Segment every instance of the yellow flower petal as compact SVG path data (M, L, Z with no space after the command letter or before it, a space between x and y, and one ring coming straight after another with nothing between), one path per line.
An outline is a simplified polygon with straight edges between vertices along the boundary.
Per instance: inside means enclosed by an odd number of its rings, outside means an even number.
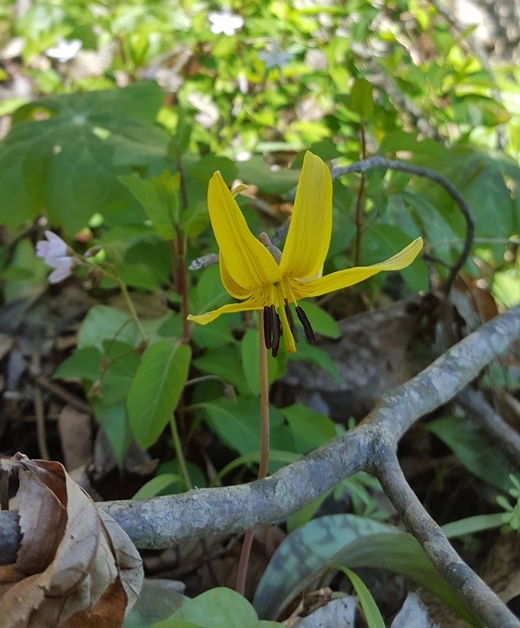
M258 286L278 281L280 276L280 269L268 251L251 232L237 204L218 171L210 180L208 190L208 206L212 227L220 250L221 266L223 261L227 271L222 274L223 285L229 293L235 295L241 290L241 294L250 295ZM233 281L227 286L227 282L232 274Z
M302 169L298 184L292 217L280 264L281 273L285 276L302 278L316 276L320 272L326 257L330 242L332 227L332 184L330 172L327 165L318 157L307 151L305 155Z
M205 325L211 322L220 316L221 314L232 313L262 309L263 305L260 299L254 297L244 302L227 304L215 310L205 313L197 315L188 315L187 320L193 321L201 325Z
M400 252L387 260L380 263L364 267L359 267L338 271L317 279L306 281L291 281L291 285L296 298L299 299L310 297L320 296L358 283L382 271L393 271L402 269L409 265L415 258L422 248L423 244L422 238L417 238Z

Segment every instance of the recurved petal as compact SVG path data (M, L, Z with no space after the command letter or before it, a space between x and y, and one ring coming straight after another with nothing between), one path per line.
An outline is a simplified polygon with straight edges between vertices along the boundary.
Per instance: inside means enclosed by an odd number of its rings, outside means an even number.
M415 258L422 248L423 244L422 238L417 238L401 251L392 257L380 263L364 267L356 267L335 272L320 278L308 281L293 281L292 286L296 299L300 299L308 297L318 296L356 284L382 271L393 271L402 269L409 265Z
M215 310L198 315L188 315L187 319L202 325L205 325L211 322L223 314L230 313L234 313L244 311L249 311L261 309L263 306L262 302L258 299L254 297L242 302L227 304Z
M251 294L255 288L278 280L280 276L280 271L278 266L263 244L252 234L237 204L218 171L210 180L208 190L208 207L212 226L220 251L221 256L225 259L226 272L222 276L225 288L232 294L237 294L237 286L243 290L242 294ZM231 277L233 281L226 285L226 277Z
M308 151L304 158L303 165L298 184L292 216L287 237L280 264L280 269L283 276L303 278L317 275L323 265L329 248L332 226L332 182L330 172L326 164L318 157Z

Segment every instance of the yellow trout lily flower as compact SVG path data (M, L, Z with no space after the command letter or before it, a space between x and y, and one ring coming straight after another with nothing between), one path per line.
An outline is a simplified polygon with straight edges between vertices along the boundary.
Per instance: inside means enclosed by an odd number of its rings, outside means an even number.
M323 295L358 283L382 271L397 271L409 265L422 249L422 239L418 238L394 256L378 264L351 268L320 276L328 251L332 230L332 182L329 169L323 161L308 151L305 156L297 188L292 216L283 253L271 244L265 233L258 240L250 230L234 198L218 171L209 181L208 196L208 207L212 228L219 247L220 275L226 291L239 302L228 304L207 313L188 316L188 319L204 325L214 320L222 314L243 311L264 310L264 331L266 346L276 355L282 333L287 351L295 352L296 330L291 309L293 305L303 326L307 339L313 342L314 336L310 323L298 303L302 299Z

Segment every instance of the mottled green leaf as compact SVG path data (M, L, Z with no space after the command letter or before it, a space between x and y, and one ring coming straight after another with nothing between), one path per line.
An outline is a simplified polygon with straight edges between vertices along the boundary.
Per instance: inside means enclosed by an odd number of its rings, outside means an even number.
M412 536L394 527L352 514L326 516L312 520L290 534L277 549L261 579L254 597L253 603L260 616L275 618L302 590L333 565L341 564L350 568L363 567L385 568L397 573L401 573L433 591L462 616L466 618L470 617L466 609L431 564L418 543Z

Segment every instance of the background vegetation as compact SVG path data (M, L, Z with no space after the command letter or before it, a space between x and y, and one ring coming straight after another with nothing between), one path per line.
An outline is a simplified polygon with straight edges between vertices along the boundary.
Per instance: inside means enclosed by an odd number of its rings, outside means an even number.
M188 327L184 316L221 305L227 297L208 254L217 253L206 210L207 182L216 169L230 183L239 180L251 186L238 200L254 233L265 228L275 239L290 213L303 152L308 148L338 169L374 155L428 169L419 175L385 166L334 178L334 230L325 272L386 259L418 235L425 239L425 255L397 277L378 277L338 297L305 306L315 330L323 338L342 342L338 321L419 292L433 294L435 303L403 369L412 376L456 340L520 300L518 271L520 112L515 33L468 9L412 0L235 2L226 6L203 0L90 0L0 0L0 221L3 226L0 254L4 380L2 453L66 459L67 447L53 421L43 430L41 416L62 413L66 401L95 420L87 456L94 456L88 479L104 499L155 496L253 479L259 448L257 338L254 321L234 314L205 327ZM518 480L509 476L515 469L497 461L484 435L459 428L464 420L457 409L449 408L418 428L402 449L417 490L440 523L495 513L492 525L518 529ZM299 402L297 361L337 378L339 365L326 344L300 345L296 354L271 360L271 473L352 427L364 414L342 397L338 416L323 399L306 406ZM360 473L339 483L322 515L342 512L353 539L386 531L394 521L375 478ZM235 558L220 541L190 555L188 571L175 566L191 596L211 588L210 596L227 596L214 586L233 583L226 576ZM46 228L60 234L82 262L67 283L48 289L46 264L35 257L34 245ZM519 369L513 357L487 371L479 384L489 397L514 403ZM312 518L321 502L291 517L285 531L304 535L303 544L321 545ZM476 565L489 552L490 541L467 535L460 547ZM472 219L443 187L433 181L427 172L435 171L461 193ZM259 587L254 603L261 616L278 618ZM287 584L287 602L306 581L300 572L295 583ZM381 333L380 368L393 343ZM200 573L204 560L216 564L216 579ZM252 626L251 608L236 600L221 604L240 607ZM36 417L34 430L20 427L19 417ZM459 492L460 501L441 508L445 495ZM151 557L147 569L156 574L170 571L156 566ZM267 570L261 587L281 577ZM327 555L347 564L335 545ZM324 564L323 556L309 573L315 577ZM483 32L469 22L480 19L489 29ZM463 262L455 282L450 270ZM199 622L187 612L180 619ZM39 396L31 392L35 375ZM417 469L422 454L429 463Z

